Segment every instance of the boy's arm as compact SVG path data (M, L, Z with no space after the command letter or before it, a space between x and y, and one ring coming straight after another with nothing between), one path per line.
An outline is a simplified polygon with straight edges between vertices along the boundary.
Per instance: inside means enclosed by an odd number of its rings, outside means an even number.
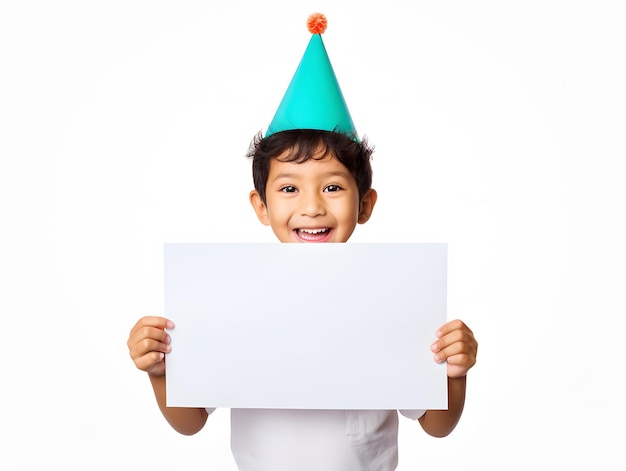
M170 338L165 329L170 329L175 326L170 320L160 317L152 317L148 316L139 320L132 329L127 343L130 355L138 369L147 372L159 407L163 415L171 426L181 434L190 435L197 433L205 425L208 415L207 410L200 408L184 408L166 407L166 400L165 354L171 351Z
M428 434L437 437L445 437L454 430L462 414L465 400L466 386L466 375L470 368L475 365L478 345L471 330L461 320L455 320L445 324L436 333L438 340L430 347L435 355L435 359L438 363L447 362L448 386L448 410L428 410L419 420L422 427Z
M419 420L421 427L430 435L436 437L445 437L453 431L457 424L462 414L465 399L466 383L466 376L459 378L452 378L448 377L448 410L428 410Z
M156 376L149 374L150 379L158 405L163 415L170 425L178 432L184 435L192 435L201 430L207 421L208 415L206 409L200 408L192 408L170 407L166 407L166 397L165 393L166 387L165 383L166 379L165 375L161 376Z

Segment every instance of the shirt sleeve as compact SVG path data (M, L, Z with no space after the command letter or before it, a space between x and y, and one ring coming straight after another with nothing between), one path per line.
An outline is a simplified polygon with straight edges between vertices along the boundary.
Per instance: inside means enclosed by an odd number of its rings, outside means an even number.
M399 410L400 413L404 416L411 419L416 420L418 419L425 414L426 410Z

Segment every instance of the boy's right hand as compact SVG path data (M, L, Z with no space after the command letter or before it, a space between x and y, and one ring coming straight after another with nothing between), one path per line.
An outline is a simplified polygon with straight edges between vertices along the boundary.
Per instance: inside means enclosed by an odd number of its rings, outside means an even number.
M137 368L154 376L161 376L165 375L165 354L171 351L170 341L171 341L169 334L164 330L174 328L173 322L165 318L161 317L146 316L140 319L131 330L127 343L130 355L134 362Z

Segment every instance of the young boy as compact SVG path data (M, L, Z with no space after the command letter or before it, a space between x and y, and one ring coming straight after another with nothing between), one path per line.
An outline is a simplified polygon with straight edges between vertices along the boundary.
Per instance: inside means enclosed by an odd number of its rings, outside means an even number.
M316 32L273 121L264 137L259 136L254 140L248 156L253 158L253 177L255 189L250 193L250 201L259 220L270 227L280 242L318 243L329 242L347 242L357 225L368 221L376 203L378 193L371 187L372 175L370 159L373 150L365 139L359 140L331 69L329 73L336 89L303 104L311 95L311 86L306 86L305 97L293 98L300 93L301 73L307 74L307 61L314 56L315 68L319 69L321 37ZM398 415L396 411L231 409L231 451L240 470L394 470L397 465ZM467 373L476 361L477 343L471 330L459 319L445 324L437 331L431 349L437 363L447 362L448 386L448 410L400 411L402 415L418 420L428 434L439 437L447 436L455 427L463 410ZM170 338L166 330L174 327L173 321L160 317L144 317L132 328L128 341L130 354L137 368L148 373L160 410L173 428L183 434L194 434L203 428L211 409L165 407L165 354L171 351ZM289 105L295 101L298 114L305 109L304 116L295 116ZM311 109L319 105L324 111L316 115ZM328 112L338 101L342 102L335 112Z

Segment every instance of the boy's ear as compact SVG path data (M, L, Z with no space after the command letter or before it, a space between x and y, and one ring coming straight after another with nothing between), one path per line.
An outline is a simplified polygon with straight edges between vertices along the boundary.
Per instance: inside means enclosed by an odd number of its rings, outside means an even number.
M260 222L266 226L270 225L269 217L266 205L263 202L259 194L255 189L250 192L249 199L251 204Z
M371 215L377 200L377 192L373 189L369 189L363 198L360 205L360 210L358 218L358 223L363 224L368 221Z

